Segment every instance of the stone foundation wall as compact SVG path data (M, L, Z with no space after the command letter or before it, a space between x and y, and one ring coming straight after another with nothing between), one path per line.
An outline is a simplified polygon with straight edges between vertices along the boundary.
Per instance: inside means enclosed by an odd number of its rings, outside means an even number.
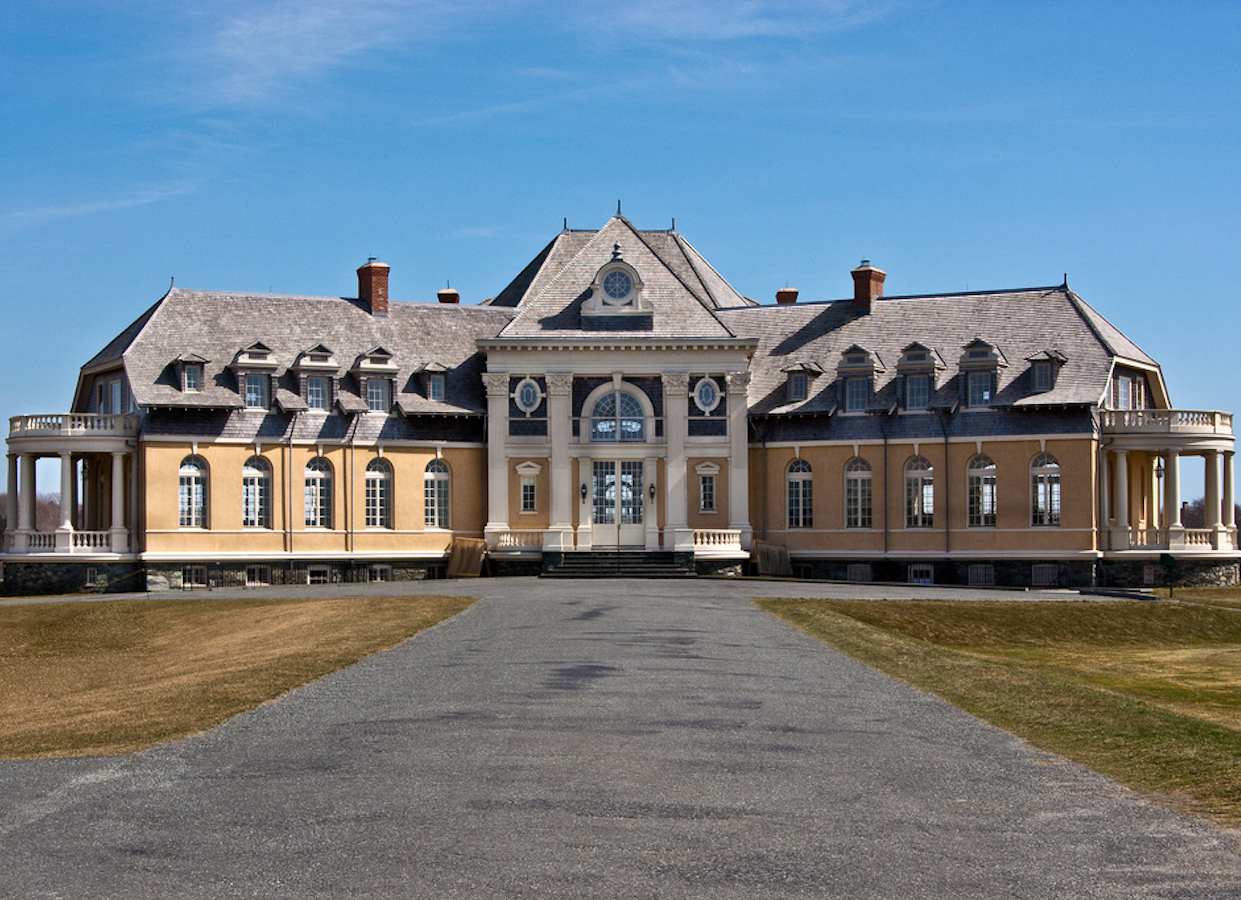
M795 577L818 580L894 583L920 583L911 580L911 566L920 569L920 577L930 576L930 583L940 585L966 585L1026 588L1080 588L1094 586L1097 575L1095 563L1078 561L952 560L898 559L876 560L839 560L799 559L795 556L791 559Z
M298 561L292 564L207 563L203 564L160 563L147 565L145 589L152 591L295 585L314 583L353 583L415 581L444 577L446 566L444 562L395 560L358 562L343 561Z
M1109 560L1102 563L1099 587L1131 588L1179 586L1233 586L1241 584L1241 558L1223 560L1177 560L1169 565L1159 561L1121 561Z
M4 564L3 594L9 596L33 596L77 594L138 592L145 590L145 579L137 563L90 563L69 561L49 563L12 562Z

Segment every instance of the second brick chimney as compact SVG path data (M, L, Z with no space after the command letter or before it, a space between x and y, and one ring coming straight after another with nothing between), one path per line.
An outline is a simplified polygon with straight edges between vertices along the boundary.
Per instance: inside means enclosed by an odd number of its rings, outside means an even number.
M799 291L794 288L786 287L779 289L776 293L776 300L778 305L788 305L795 304L799 295Z
M357 270L359 284L358 293L359 299L373 316L384 317L388 316L388 285L390 266L372 257Z
M854 309L860 313L869 313L872 301L883 296L883 284L886 278L886 273L870 264L869 260L863 259L859 267L851 271L854 282Z
M439 303L446 304L458 304L460 301L460 294L449 286L437 292L437 299Z

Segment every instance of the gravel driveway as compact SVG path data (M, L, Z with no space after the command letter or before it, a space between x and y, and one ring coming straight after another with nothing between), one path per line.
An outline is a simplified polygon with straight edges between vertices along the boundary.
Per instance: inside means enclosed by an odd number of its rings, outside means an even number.
M284 696L207 733L128 757L0 762L0 896L15 898L365 897L370 898L1090 898L1241 897L1237 834L1149 805L1136 795L850 660L752 607L748 595L858 595L862 589L773 583L493 580L433 585L437 591L483 595L484 602L398 647Z

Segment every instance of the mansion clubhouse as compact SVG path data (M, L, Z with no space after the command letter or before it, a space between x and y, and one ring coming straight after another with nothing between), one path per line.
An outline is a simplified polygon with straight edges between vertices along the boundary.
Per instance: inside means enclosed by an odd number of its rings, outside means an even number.
M1233 423L1229 413L1173 409L1159 365L1064 284L1028 289L887 297L884 272L865 261L853 271L853 297L808 303L787 287L763 305L739 294L676 230L639 230L619 214L597 230L563 229L494 297L469 306L448 288L433 302L390 302L387 265L372 259L360 268L356 299L172 289L82 367L70 413L15 416L8 439L8 506L2 560L7 593L406 579L440 576L457 547L486 548L485 572L534 574L589 559L655 560L689 574L742 573L756 559L788 560L796 576L848 580L1029 586L1148 585L1178 579L1237 581ZM1204 467L1205 527L1184 525L1179 473L1188 465ZM58 490L62 499L58 528L35 528L35 493ZM36 484L38 458L59 458L59 484Z

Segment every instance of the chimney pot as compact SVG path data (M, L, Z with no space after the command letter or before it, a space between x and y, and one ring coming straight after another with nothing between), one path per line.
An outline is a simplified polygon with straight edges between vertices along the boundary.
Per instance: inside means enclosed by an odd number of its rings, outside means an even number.
M460 301L460 294L454 289L448 287L437 292L437 298L440 303L453 304L458 304Z
M786 305L795 304L799 295L798 289L787 287L779 289L776 293L776 300L778 305Z
M388 316L388 283L390 268L387 264L380 262L374 257L370 257L367 263L357 270L359 285L358 293L359 299L373 316L384 317Z
M851 272L854 282L854 309L861 313L869 313L873 300L883 297L883 285L886 278L886 273L879 269L872 266L869 260L863 259L860 266Z

